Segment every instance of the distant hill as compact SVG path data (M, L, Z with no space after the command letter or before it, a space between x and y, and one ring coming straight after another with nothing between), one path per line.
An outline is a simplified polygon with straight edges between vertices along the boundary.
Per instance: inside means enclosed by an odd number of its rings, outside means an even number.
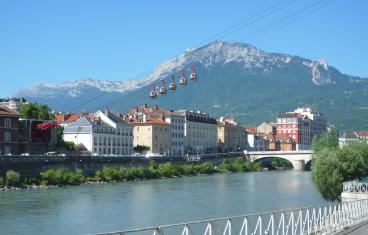
M299 106L311 105L319 111L325 113L329 121L341 130L368 129L368 79L341 74L338 70L330 66L322 59L318 61L312 61L301 57L282 54L265 52L247 44L217 41L196 49L189 49L176 58L165 62L156 68L151 76L143 79L131 80L118 82L114 81L83 80L58 84L36 84L32 87L18 92L16 96L24 96L30 100L48 104L57 111L92 111L103 108L108 107L113 111L126 112L132 107L146 103L150 105L154 104L171 109L199 109L214 115L228 115L235 116L241 123L257 124L264 120L275 120L275 116L279 113L293 110ZM193 62L196 66L199 80L195 82L190 81L187 87L183 88L179 87L176 92L152 101L147 97L153 81L159 86L161 79L166 79L168 85L172 74L178 82L180 75L180 70L184 67L189 75L189 67Z

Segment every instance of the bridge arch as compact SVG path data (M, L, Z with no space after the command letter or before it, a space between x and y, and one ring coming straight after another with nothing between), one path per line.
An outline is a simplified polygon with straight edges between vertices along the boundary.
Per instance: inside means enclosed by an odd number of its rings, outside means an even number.
M275 159L280 159L284 160L288 162L292 165L292 168L294 168L294 166L293 162L289 159L281 156L276 156L272 155L270 156L261 156L254 159L252 160L255 161L263 161L267 159L268 159L272 160L270 162L271 165L273 163L271 162Z

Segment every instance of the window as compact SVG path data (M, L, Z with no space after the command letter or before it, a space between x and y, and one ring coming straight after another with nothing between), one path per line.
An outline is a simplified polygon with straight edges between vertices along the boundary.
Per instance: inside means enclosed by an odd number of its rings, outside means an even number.
M11 128L11 119L9 118L5 118L5 123L4 124L5 128Z
M11 142L11 132L4 132L4 141L7 142Z

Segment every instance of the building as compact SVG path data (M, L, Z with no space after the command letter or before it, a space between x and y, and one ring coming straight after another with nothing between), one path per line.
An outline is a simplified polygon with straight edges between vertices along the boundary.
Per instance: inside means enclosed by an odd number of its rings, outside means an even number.
M266 135L270 134L272 135L276 135L276 125L275 123L271 123L267 121L264 122L257 126L257 133L261 133Z
M279 140L284 139L286 134L291 138L293 143L295 143L295 150L307 150L311 149L312 139L312 130L311 128L312 124L312 120L306 115L302 115L295 113L287 113L278 115L276 125L276 136Z
M55 114L55 118L58 125L64 127L77 120L82 116L78 114L66 113L58 113L60 114Z
M184 127L185 117L179 113L175 112L172 110L167 110L157 106L150 107L145 105L138 107L133 107L128 114L128 119L133 120L142 119L142 114L146 114L148 118L154 118L162 120L170 124L171 126L170 130L171 132L171 151L170 156L183 156L184 152Z
M245 128L241 126L236 122L234 118L227 118L221 117L218 121L218 145L219 151L224 152L231 152L245 150L247 147L247 134Z
M133 152L133 126L123 120L119 117L113 114L108 110L103 111L98 111L92 114L83 116L79 119L65 127L63 136L65 141L71 141L78 145L83 145L89 152L97 154L118 155L131 155Z
M349 133L345 133L341 136L339 138L339 147L341 148L352 143L360 141L366 141L368 144L368 131L354 131L356 132Z
M266 142L264 134L258 134L257 131L257 127L249 126L245 126L245 127L247 134L247 139L248 145L247 149L251 151L265 151L266 149Z
M327 131L327 127L328 127L326 118L325 117L323 113L320 113L313 110L309 107L301 107L303 108L298 108L291 113L295 113L301 116L308 117L311 121L311 131L312 139L316 137L317 138L319 138L321 135L322 134Z
M275 135L271 134L267 134L264 138L266 142L266 146L265 147L266 151L279 151L280 149L280 142L276 137Z
M25 104L28 104L28 101L24 98L7 98L3 99L0 99L0 105L2 105L7 107L19 113L20 112L20 108Z
M17 112L5 106L1 105L0 106L0 155L3 154L19 154L19 122L20 114Z
M279 134L277 139L280 147L279 146L279 150L284 151L295 151L296 149L296 145L295 140L290 137L290 135L286 134Z
M198 111L180 110L176 112L180 114L185 118L184 127L184 153L188 154L192 154L209 153L217 152L218 135L217 126L217 120L208 114Z
M134 127L133 134L134 132L134 138L133 142L134 146L141 145L149 147L148 154L157 155L171 155L172 151L171 147L172 145L171 130L171 125L164 120L156 117L151 117L143 113L140 117L132 121L131 123Z

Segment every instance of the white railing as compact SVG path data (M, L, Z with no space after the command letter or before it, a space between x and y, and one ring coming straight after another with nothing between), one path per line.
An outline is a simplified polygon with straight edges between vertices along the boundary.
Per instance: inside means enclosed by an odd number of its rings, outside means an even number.
M343 185L343 192L349 192L364 193L368 193L368 183L366 182L360 182L356 180L354 180L352 181L344 182Z
M215 235L219 234L224 235L284 235L317 234L331 234L364 221L368 219L368 200L360 200L356 201L317 207L303 208L263 213L206 220L184 223L139 229L105 233L99 234L120 235L141 235L145 234L154 235L192 235L196 234L207 235Z

